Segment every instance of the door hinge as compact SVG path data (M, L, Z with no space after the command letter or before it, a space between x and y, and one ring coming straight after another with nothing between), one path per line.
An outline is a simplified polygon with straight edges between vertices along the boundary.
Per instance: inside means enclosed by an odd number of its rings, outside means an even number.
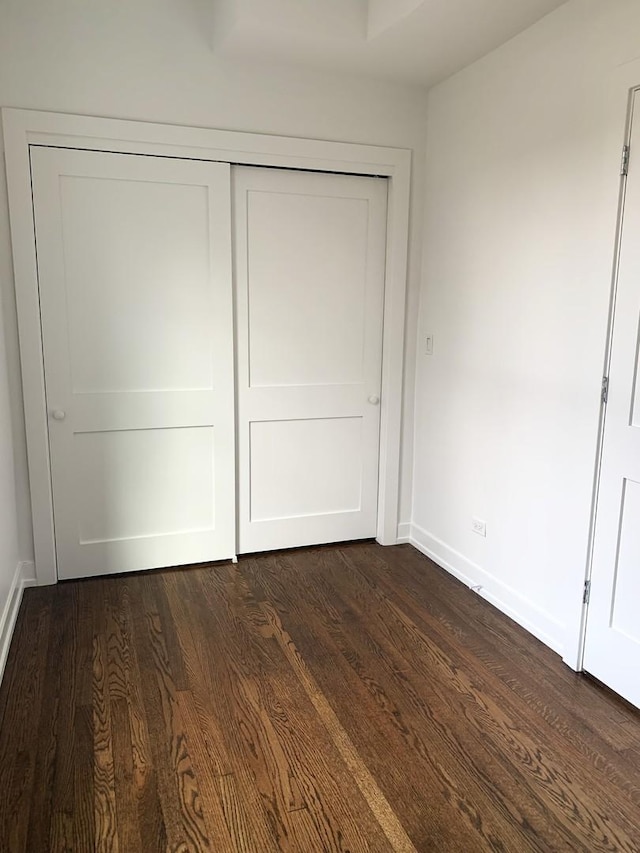
M591 584L591 580L586 580L584 584L583 604L589 604L590 598Z
M602 380L601 393L601 401L604 405L608 402L609 380L609 376L604 376Z
M620 176L627 176L628 174L630 153L630 146L624 144L622 154L621 169Z

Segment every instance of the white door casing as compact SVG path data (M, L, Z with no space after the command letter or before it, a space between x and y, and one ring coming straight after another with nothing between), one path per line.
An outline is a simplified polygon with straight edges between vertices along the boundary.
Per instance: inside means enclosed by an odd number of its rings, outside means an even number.
M640 708L640 621L637 616L640 599L640 174L637 159L632 158L629 166L623 215L611 343L608 392L600 468L600 478L596 515L590 595L585 641L584 669ZM636 146L640 148L640 131L637 126L632 128Z
M327 542L372 537L376 535L385 254L387 181L375 178L241 167L234 167L232 175L234 206L234 271L236 292L239 531L239 553Z
M229 558L235 554L235 451L229 165L125 154L33 147L32 153L33 192L58 570L61 579Z
M54 533L48 433L49 415L46 407L29 152L33 145L264 166L387 177L389 188L387 212L383 357L377 540L383 544L393 544L397 539L401 441L401 419L411 164L411 152L405 149L215 129L8 108L1 109L2 117L24 402L30 495L33 520L36 577L39 584L55 583L58 575Z

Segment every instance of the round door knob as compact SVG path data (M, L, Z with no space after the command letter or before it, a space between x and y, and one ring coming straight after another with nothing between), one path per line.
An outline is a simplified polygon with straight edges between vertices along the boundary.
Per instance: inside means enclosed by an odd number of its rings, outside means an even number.
M380 401L380 397L376 395L372 395L368 398L368 402L373 405L377 405Z
M65 419L65 412L61 410L57 409L52 412L52 418L58 421L61 421Z

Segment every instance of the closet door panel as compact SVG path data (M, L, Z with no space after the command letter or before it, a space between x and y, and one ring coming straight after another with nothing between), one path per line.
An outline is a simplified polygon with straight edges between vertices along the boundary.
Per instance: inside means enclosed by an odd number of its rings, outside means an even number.
M386 181L373 178L237 167L233 171L237 321L237 363L239 466L239 548L245 552L375 536L376 531L386 207Z
M248 197L247 220L249 273L247 280L249 331L249 383L251 388L287 386L332 386L362 382L365 370L364 351L368 208L369 199L271 192L251 192ZM337 178L329 175L328 179L332 184ZM291 174L284 176L290 184ZM310 176L314 184L318 176Z
M230 210L230 171L228 165L90 151L32 148L33 188L54 507L58 577L76 577L222 559L235 554L235 463Z

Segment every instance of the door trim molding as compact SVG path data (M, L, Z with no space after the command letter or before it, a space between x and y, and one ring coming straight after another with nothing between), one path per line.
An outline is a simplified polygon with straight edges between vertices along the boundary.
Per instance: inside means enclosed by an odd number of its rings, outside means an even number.
M21 361L37 581L40 585L57 583L57 576L43 360L29 154L30 145L41 145L226 162L242 165L267 166L385 177L389 179L386 249L377 539L383 546L397 543L400 471L402 400L411 159L410 150L339 142L36 111L8 108L2 112Z

